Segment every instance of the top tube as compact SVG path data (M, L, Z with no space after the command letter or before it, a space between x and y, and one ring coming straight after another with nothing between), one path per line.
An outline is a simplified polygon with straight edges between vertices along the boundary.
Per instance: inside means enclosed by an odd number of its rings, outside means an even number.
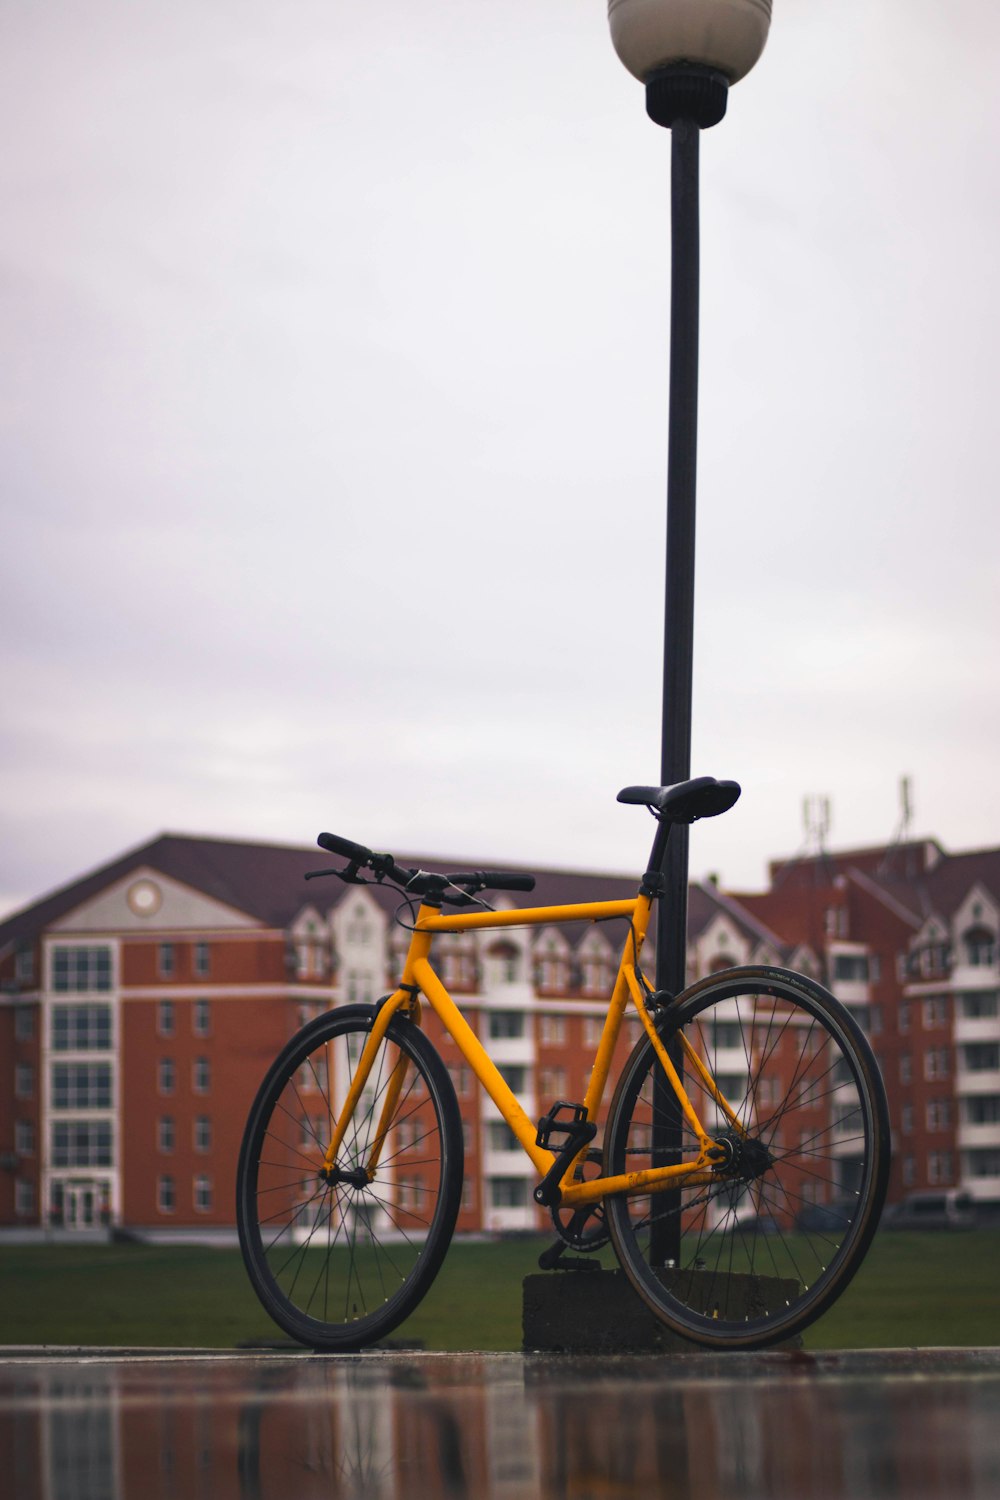
M419 932L456 932L477 928L489 929L502 927L569 923L577 921L595 921L634 917L642 897L638 895L631 899L541 907L514 908L510 910L447 914L423 908L413 930Z

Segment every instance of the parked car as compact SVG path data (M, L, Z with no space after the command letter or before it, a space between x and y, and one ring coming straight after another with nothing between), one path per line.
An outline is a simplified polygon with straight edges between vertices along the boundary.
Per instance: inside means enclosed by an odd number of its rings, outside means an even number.
M854 1203L851 1199L829 1203L808 1205L800 1211L795 1220L796 1229L805 1232L843 1231L850 1222L854 1209Z
M781 1233L781 1227L774 1217L764 1214L750 1214L739 1218L732 1228L733 1233L744 1235L776 1235Z
M952 1190L940 1192L922 1192L910 1194L899 1204L890 1206L883 1215L882 1226L888 1229L972 1229L976 1222L975 1202L968 1194Z

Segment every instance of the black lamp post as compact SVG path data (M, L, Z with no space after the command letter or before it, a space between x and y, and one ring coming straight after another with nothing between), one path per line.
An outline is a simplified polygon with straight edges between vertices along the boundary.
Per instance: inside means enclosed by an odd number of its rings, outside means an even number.
M609 20L614 47L627 68L645 84L647 114L672 133L671 218L671 309L666 571L660 777L664 786L690 777L694 590L699 298L699 146L701 130L716 124L725 116L729 86L750 71L764 48L770 24L771 0L609 0ZM688 828L676 825L668 843L665 873L666 884L658 913L656 987L677 995L685 985L688 875ZM680 1109L664 1079L654 1093L654 1161L680 1160ZM660 1214L654 1219L652 1254L663 1265L677 1258L680 1232L677 1193L659 1195Z

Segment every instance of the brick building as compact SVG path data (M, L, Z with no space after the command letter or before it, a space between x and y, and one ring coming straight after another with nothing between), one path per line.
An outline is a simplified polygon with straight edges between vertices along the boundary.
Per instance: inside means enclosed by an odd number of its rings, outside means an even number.
M393 921L400 897L390 890L302 882L322 858L314 850L164 835L0 923L0 1229L78 1234L118 1226L153 1235L232 1233L235 1162L249 1103L270 1061L303 1021L336 1003L374 999L393 986L408 933ZM927 842L776 865L766 893L733 897L709 885L690 888L689 969L692 978L736 963L777 962L822 978L868 1027L887 1082L896 1149L891 1198L927 1186L962 1186L983 1202L1000 1201L1000 1028L996 942L1000 913L1000 850L952 857ZM582 1097L623 936L620 923L445 936L435 950L442 975L532 1118L559 1097ZM466 1178L459 1231L541 1228L546 1220L531 1200L532 1169L432 1014L425 1029L441 1051L456 1086L465 1134ZM634 880L572 872L542 871L532 901L545 904L631 896ZM632 1020L622 1046L638 1035Z
M895 1148L890 1202L914 1191L961 1189L982 1206L1000 1210L1000 1021L998 951L1000 924L1000 849L950 855L928 840L772 865L769 892L740 898L749 910L821 956L823 981L862 1017L881 1066L889 1098Z

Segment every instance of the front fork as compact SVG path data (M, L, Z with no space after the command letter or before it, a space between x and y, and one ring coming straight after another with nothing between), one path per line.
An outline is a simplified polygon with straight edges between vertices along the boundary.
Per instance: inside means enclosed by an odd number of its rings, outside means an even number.
M403 1091L409 1067L409 1058L401 1049L387 1084L376 1130L364 1165L347 1174L341 1173L336 1165L350 1121L354 1116L378 1054L393 1019L402 1010L415 1025L420 1023L420 1003L408 985L402 987L379 1003L353 1079L337 1120L332 1115L332 1081L329 1085L331 1096L331 1136L319 1176L330 1183L349 1178L353 1185L362 1186L374 1180L382 1150Z

